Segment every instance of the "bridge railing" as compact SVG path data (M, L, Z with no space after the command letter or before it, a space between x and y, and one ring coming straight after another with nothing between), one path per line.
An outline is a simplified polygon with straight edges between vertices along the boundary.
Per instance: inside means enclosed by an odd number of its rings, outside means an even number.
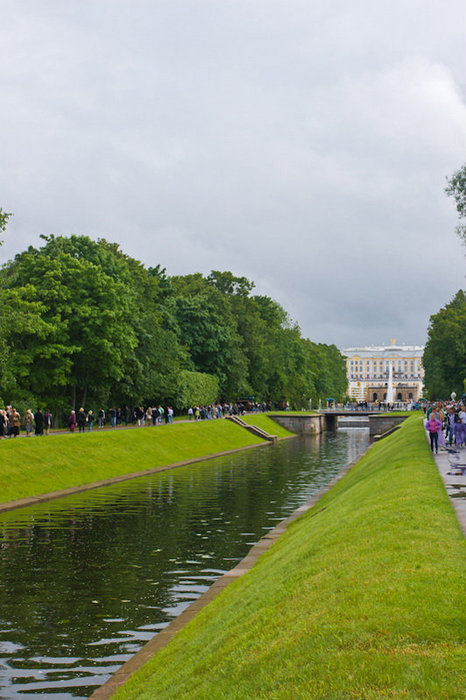
M375 414L383 412L383 413L402 410L409 410L409 405L403 402L396 402L392 404L379 404L376 406L368 404L367 406L362 406L358 405L354 406L343 406L318 409L320 413L342 414L347 413L373 413Z

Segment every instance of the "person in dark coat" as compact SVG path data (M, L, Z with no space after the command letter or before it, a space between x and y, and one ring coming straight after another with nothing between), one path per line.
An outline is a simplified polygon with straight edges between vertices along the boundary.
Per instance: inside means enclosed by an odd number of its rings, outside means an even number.
M144 421L145 413L143 407L140 406L135 410L138 426L140 426L144 425Z
M42 436L44 431L44 415L39 407L38 409L34 415L35 429L35 435L38 436Z
M86 423L86 415L84 411L84 408L81 407L78 412L76 416L76 419L77 423L79 432L84 432Z

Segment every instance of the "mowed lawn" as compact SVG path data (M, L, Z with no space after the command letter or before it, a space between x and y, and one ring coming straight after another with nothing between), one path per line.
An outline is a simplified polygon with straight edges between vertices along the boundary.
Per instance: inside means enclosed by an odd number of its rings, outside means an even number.
M227 420L214 420L134 429L58 435L43 437L7 439L0 442L0 503L43 494L152 468L265 442L244 429Z
M228 587L118 691L114 699L234 699L279 698L285 700L368 698L430 699L466 697L466 544L427 445L421 418L412 416L391 436L376 444L311 510L298 519L246 575Z
M295 434L289 431L280 425L266 414L264 413L253 413L242 416L240 418L250 425L254 425L260 428L270 434L279 437L279 438L295 436Z

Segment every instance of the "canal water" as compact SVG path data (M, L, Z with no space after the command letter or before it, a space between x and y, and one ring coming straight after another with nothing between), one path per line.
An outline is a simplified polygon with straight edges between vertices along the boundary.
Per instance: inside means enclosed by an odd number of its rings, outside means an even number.
M251 546L279 521L286 517L332 479L343 467L367 449L369 438L367 429L348 429L312 437L300 437L269 446L245 451L9 513L0 516L0 698L24 699L40 696L57 699L87 698L99 685L222 575L246 555Z

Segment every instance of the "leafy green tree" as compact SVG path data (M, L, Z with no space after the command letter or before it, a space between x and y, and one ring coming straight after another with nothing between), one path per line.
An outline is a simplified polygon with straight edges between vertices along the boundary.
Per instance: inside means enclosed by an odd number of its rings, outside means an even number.
M219 392L219 382L216 376L186 370L182 370L179 377L177 393L176 399L174 403L177 408L184 409L198 405L207 405L218 400Z
M213 286L224 295L246 297L251 292L255 285L245 277L235 277L232 272L226 271L222 272L213 270L206 279L207 283Z
M132 325L136 340L136 344L125 364L124 376L112 388L111 399L114 404L150 403L159 402L174 404L179 373L182 368L190 365L190 359L184 348L179 344L176 334L171 329L164 327L165 309L165 300L171 292L171 282L160 267L147 269L137 261L124 255L125 275L128 297L131 307Z
M51 237L42 249L30 248L19 256L2 271L2 286L12 289L22 289L28 283L31 301L42 305L41 319L50 327L50 334L42 341L42 351L36 353L32 362L28 363L24 352L15 343L11 351L11 359L16 371L24 374L25 383L35 395L42 396L57 409L67 406L84 405L89 398L95 401L108 399L109 388L122 377L126 360L137 344L131 318L131 309L124 283L106 273L99 261L99 249L105 249L105 243L95 243L83 237L72 236L68 239Z
M8 222L12 214L10 213L5 212L1 207L0 210L0 231L5 231L7 227Z
M459 169L447 180L448 184L445 190L447 194L455 199L457 211L460 219L460 223L457 228L457 232L462 239L466 242L466 164Z
M41 342L41 354L29 353L30 363L20 353L17 338L11 337L10 365L20 369L23 386L48 403L56 411L78 405L104 403L116 405L151 402L155 400L173 402L180 370L191 363L186 352L179 344L175 332L163 327L164 313L161 309L161 297L170 293L171 285L160 268L147 269L139 262L123 254L117 245L103 240L94 241L84 236L58 237L45 237L45 244L41 249L30 248L4 267L0 276L0 285L4 290L21 289L28 280L30 300L40 304L42 320L47 324L48 332Z
M315 363L319 370L316 374L316 391L315 400L330 398L340 400L344 397L347 388L346 367L345 360L338 349L335 345L318 344L314 344Z
M200 273L192 275L171 278L175 293L166 303L168 316L180 342L187 350L192 362L192 370L217 376L220 384L220 393L223 398L230 398L249 391L247 380L247 361L242 349L241 337L238 333L236 321L228 297L206 281Z
M28 377L33 367L39 364L43 358L48 358L50 349L46 348L47 340L54 331L54 325L43 320L44 307L40 302L34 301L34 288L29 283L22 287L14 289L0 289L0 381L2 388L2 398L8 403L13 403L17 405L26 400L31 406L38 402L40 396L29 383Z
M435 314L431 316L428 331L428 339L424 350L423 361L425 376L424 380L427 396L431 398L448 398L453 390L459 395L463 394L466 375L466 292L460 289L452 301Z

